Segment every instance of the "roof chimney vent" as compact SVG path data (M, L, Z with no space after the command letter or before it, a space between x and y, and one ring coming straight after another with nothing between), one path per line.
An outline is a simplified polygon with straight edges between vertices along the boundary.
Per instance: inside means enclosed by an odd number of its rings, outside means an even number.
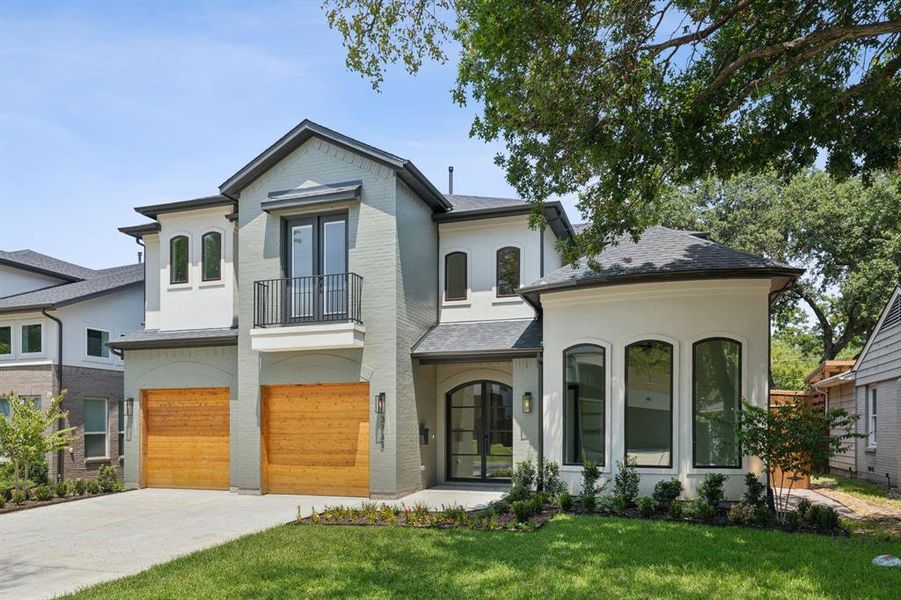
M448 194L453 194L453 179L454 167L449 165L448 170Z

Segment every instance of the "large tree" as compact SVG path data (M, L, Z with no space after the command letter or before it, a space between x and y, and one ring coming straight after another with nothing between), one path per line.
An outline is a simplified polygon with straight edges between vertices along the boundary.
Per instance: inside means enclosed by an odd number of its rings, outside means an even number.
M661 188L713 175L724 178L740 172L758 172L771 167L789 175L812 165L820 152L826 153L826 169L838 178L895 166L901 154L901 3L870 0L470 0L324 0L329 24L343 35L348 66L380 87L387 66L397 63L416 74L425 60L447 61L450 53L458 52L458 75L454 98L461 104L474 100L484 107L472 126L472 134L486 140L502 140L507 150L496 159L519 194L538 205L549 196L578 193L580 211L590 224L566 256L594 255L622 232L636 236L658 218Z
M673 227L708 231L715 241L807 269L797 284L782 297L775 311L775 323L786 341L806 354L810 349L805 334L805 317L808 313L814 316L813 332L820 341L819 356L824 359L835 358L851 347L859 347L872 329L895 286L901 282L901 176L896 173L876 173L866 184L859 175L839 182L822 171L810 170L785 181L774 172L736 176L725 181L709 179L663 192L662 223Z

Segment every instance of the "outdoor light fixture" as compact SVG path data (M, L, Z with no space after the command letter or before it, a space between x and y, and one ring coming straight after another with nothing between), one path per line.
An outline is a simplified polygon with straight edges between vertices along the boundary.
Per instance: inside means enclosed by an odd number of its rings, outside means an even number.
M126 416L131 417L133 414L134 399L132 398L128 398L125 403L125 412Z
M375 397L375 409L377 414L384 414L386 405L386 396L385 392L378 392Z
M533 400L531 392L525 392L522 396L522 409L523 413L532 413L532 400Z

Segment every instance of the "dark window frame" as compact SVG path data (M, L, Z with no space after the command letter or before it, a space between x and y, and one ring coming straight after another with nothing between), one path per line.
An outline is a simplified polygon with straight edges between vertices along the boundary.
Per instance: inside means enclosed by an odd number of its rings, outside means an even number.
M739 340L722 336L716 336L695 341L692 345L691 399L692 437L691 443L692 449L692 467L696 469L724 469L739 470L743 468L743 454L740 439L737 445L738 465L698 465L696 448L697 444L696 393L697 353L696 348L701 344L713 341L727 341L738 345L738 389L739 395L737 408L738 412L738 419L740 420L742 411L741 400L744 380L743 367L743 360L744 344Z
M498 385L510 390L511 398L513 394L513 386L496 380L488 379L476 379L456 386L445 393L445 448L445 480L452 481L507 482L512 478L495 478L487 476L487 458L490 454L483 446L480 453L482 477L473 478L457 477L452 477L452 458L455 454L452 451L453 436L451 435L455 430L451 429L452 419L452 405L451 398L453 394L462 389L476 384L480 385L482 393L482 400L479 408L480 416L480 421L483 425L488 422L487 413L488 408L486 391L490 385ZM511 409L511 413L515 415L515 406ZM515 468L515 460L510 462ZM495 431L488 429L489 434ZM464 455L457 452L457 456Z
M322 232L326 224L330 222L343 221L345 229L345 264L346 272L350 273L350 223L348 211L333 211L316 214L283 218L281 226L281 264L283 278L291 279L293 270L292 233L294 227L307 225L311 226L313 238L312 246L313 256L313 276L322 275L324 270L324 254L321 243Z
M495 289L496 297L501 298L516 297L516 291L521 285L521 281L522 249L517 246L509 245L501 248L497 249L495 259ZM516 284L509 293L501 293L500 290L500 257L502 252L511 250L516 252Z
M29 323L23 323L19 329L19 355L40 355L44 353L45 349L43 345L44 339L44 331L45 331L43 323L37 323L31 322ZM26 350L25 337L26 328L30 328L31 327L40 327L40 336L39 340L40 346L37 350Z
M674 427L675 363L675 345L665 340L652 338L648 338L631 343L625 347L624 358L624 456L628 457L629 453L628 422L629 405L628 401L629 389L629 352L632 347L651 342L668 346L670 350L670 392L669 396L670 430L669 461L667 465L648 465L636 464L636 468L664 468L669 469L673 468L674 440L675 436Z
M185 284L190 282L190 239L187 235L182 234L171 237L169 241L169 262L170 284ZM176 242L184 239L185 245L185 276L184 280L177 280L175 276L174 259L174 247Z
M203 282L221 281L222 277L223 249L223 234L219 231L211 230L202 234L201 239L201 277ZM207 255L206 240L209 236L214 236L217 238L219 251L219 258L217 262L216 269L217 274L216 277L207 277Z
M444 300L453 302L458 301L466 301L468 298L469 285L468 280L468 252L457 250L445 254L444 259ZM449 258L456 255L461 255L464 257L463 268L463 274L464 292L462 297L450 297L448 294L448 264Z
M0 330L4 329L8 330L8 335L9 339L8 344L8 352L0 352L0 356L6 357L14 355L13 349L14 343L14 338L13 327L10 323L10 325L6 325L0 326Z
M108 343L111 335L111 331L89 326L85 328L85 355L90 358L109 359L110 355L109 349L103 342L103 333L107 333L107 343ZM90 333L91 331L100 333L101 355L90 354L90 346L89 342L90 338ZM105 348L106 350L106 356L102 355Z
M604 415L601 436L603 444L603 460L597 466L604 469L609 461L607 439L608 428L607 417L610 400L607 393L610 380L610 359L608 349L600 344L590 342L573 344L562 351L562 370L563 392L562 430L561 441L562 448L561 465L566 466L577 466L582 467L583 463L566 462L566 429L567 425L566 414L566 394L570 387L567 377L567 366L566 362L567 354L575 348L590 347L600 350L604 358L604 379L603 383L604 395Z

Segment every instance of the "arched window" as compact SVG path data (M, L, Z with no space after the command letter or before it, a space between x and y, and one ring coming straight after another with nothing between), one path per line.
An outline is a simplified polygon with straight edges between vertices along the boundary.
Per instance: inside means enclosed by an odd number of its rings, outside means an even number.
M595 461L600 466L605 464L605 422L606 376L605 349L595 345L583 344L566 349L563 356L564 366L564 464L581 465L587 460Z
M202 239L202 281L216 281L221 279L222 238L221 233L213 231L203 234Z
M170 283L175 284L188 282L189 263L189 241L187 236L179 235L170 239Z
M466 300L467 296L467 257L466 253L458 251L449 253L445 256L445 300L451 301L458 300Z
M695 467L741 468L741 455L735 427L740 415L741 387L741 343L727 338L711 338L696 342L693 346L692 388L693 392L693 463Z
M496 293L498 297L511 296L515 296L515 291L520 285L520 248L509 246L498 250L496 254Z
M645 340L627 346L625 359L626 367L625 379L626 395L625 431L626 456L635 460L638 467L672 467L673 389L673 346L665 341Z

